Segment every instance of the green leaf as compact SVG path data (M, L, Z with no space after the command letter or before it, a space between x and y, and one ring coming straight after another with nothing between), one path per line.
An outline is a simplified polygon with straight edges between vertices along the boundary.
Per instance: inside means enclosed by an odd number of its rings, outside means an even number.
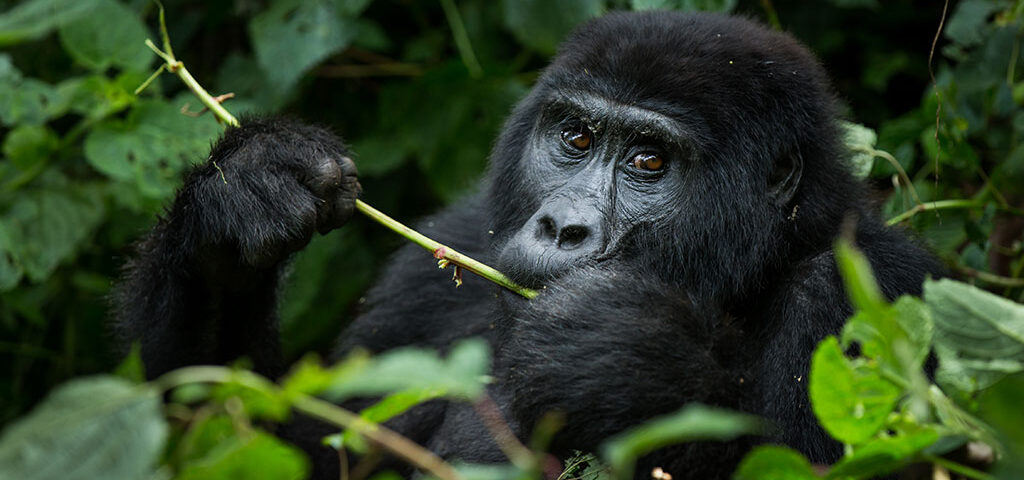
M62 181L43 188L21 192L12 206L0 217L2 244L18 269L22 269L31 281L39 282L47 278L61 263L74 257L80 247L92 234L103 219L104 209L100 192L96 188L66 186Z
M744 414L691 403L675 413L654 419L607 440L602 447L603 457L617 477L632 476L636 459L663 447L675 444L701 440L711 440L726 441L742 435L760 433L763 429L763 423L759 418Z
M631 5L634 10L664 9L665 10L674 9L688 11L706 11L731 12L738 5L738 0L631 0Z
M949 19L948 24L944 30L944 36L951 41L966 47L981 44L984 38L983 33L986 29L988 16L1000 8L999 3L989 0L965 0L958 3Z
M274 384L262 377L251 375L246 375L248 381L230 381L218 384L213 387L211 393L213 399L223 402L233 398L240 400L248 417L281 421L286 420L290 413L290 403L285 395L280 392ZM248 374L244 370L241 374Z
M22 3L0 15L0 46L13 44L42 37L61 25L87 15L92 11L99 0L30 0Z
M132 343L131 348L128 354L116 368L114 374L120 377L135 383L141 383L145 382L145 371L141 357L141 345L138 341Z
M187 463L175 480L184 480L226 479L231 478L259 480L298 479L305 478L309 470L309 462L301 450L263 432L254 431L242 436L230 436L219 441L201 458ZM221 428L213 433L224 435L223 421L219 421Z
M116 180L134 181L138 189L143 195L153 198L169 198L180 183L182 171L206 157L210 144L223 130L210 115L196 118L184 115L169 103L152 100L140 100L130 112L127 119L111 119L96 126L85 138L85 158L95 169Z
M268 9L257 16L250 22L249 31L256 57L266 75L279 91L289 90L304 72L325 58L350 44L358 30L354 18L369 1L319 0L308 1L296 0L274 0Z
M23 171L31 169L39 163L46 162L51 153L57 149L59 141L55 133L45 126L27 125L22 125L9 132L3 142L2 151L5 156L14 166Z
M856 367L850 363L844 355L836 338L829 336L819 344L812 358L809 390L814 412L822 425L834 438L848 444L858 444L867 440L880 431L902 394L901 390L874 371L864 366Z
M18 81L10 82L0 82L0 123L8 125L26 124L31 125L41 125L58 113L63 102L57 90L45 82L32 78L25 78Z
M931 307L935 324L935 349L940 361L937 377L939 383L966 393L974 392L988 387L1007 374L1024 371L1024 306L966 284L947 279L926 282L924 288L925 301Z
M872 314L876 314L886 307L886 302L873 275L871 267L866 257L845 239L840 238L835 245L835 257L848 294L854 307L859 310L864 310Z
M447 398L474 399L483 392L485 375L489 368L489 348L484 340L470 339L455 344L446 360L440 358L432 351L415 348L403 348L389 351L375 357L365 368L349 371L337 376L325 394L326 398L335 401L357 395L377 395L406 390L441 390Z
M0 478L27 480L57 479L66 480L80 479L133 480L149 477L162 450L167 434L167 426L163 417L159 392L149 386L136 386L123 379L109 376L99 376L74 380L59 387L29 414L8 427L0 438Z
M521 43L546 54L553 54L557 46L572 29L581 22L598 16L605 10L602 0L503 0L505 25Z
M411 389L390 394L378 402L360 411L360 417L369 421L380 424L387 421L426 401L444 397L446 391L439 389ZM336 449L346 446L356 452L365 452L368 446L362 438L359 433L347 428L342 434L329 437L331 446Z
M877 140L877 135L875 131L859 124L844 121L840 123L841 128L844 132L844 142L847 149L852 152L849 161L853 174L858 178L866 178L870 173L874 164L875 154L875 147Z
M809 461L800 453L787 447L771 445L764 445L756 448L745 456L733 476L733 480L811 480L819 478L815 473Z
M854 449L852 454L846 455L832 467L825 479L874 478L883 474L897 471L918 459L917 455L937 441L940 436L931 428L911 433L873 439L866 443Z
M102 71L113 65L129 70L138 71L145 71L156 58L144 43L147 38L147 31L138 14L116 0L91 0L94 5L90 13L65 24L60 27L59 32L62 45L75 61L94 71Z

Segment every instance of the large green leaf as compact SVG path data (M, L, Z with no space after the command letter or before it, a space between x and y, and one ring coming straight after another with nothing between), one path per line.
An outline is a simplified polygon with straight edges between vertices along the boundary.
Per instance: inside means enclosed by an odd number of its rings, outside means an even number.
M521 43L547 54L553 54L557 46L577 24L601 14L604 8L603 1L599 0L503 0L505 26L512 32Z
M663 447L680 443L703 440L729 440L742 435L760 433L763 429L763 422L755 416L694 404L690 404L676 412L650 421L609 439L602 447L603 456L617 478L632 477L636 459Z
M940 383L966 393L974 392L986 388L1007 374L1024 371L1024 306L966 284L947 279L927 281L924 287L925 300L932 310L935 323L935 349L940 361L937 379Z
M916 455L937 441L939 436L934 429L926 428L915 432L874 439L863 445L859 446L833 466L826 478L839 480L853 478L874 478L880 475L898 470L916 460Z
M298 480L306 477L309 469L309 463L302 451L295 447L284 443L271 435L256 430L234 436L226 436L213 445L207 444L210 448L206 455L187 463L175 480L236 479ZM226 427L225 418L216 424L221 427Z
M0 437L0 478L24 480L72 480L77 479L136 480L150 475L162 449L167 433L167 426L163 416L159 392L149 386L136 386L123 379L108 375L74 380L58 388L28 415L7 428Z
M328 56L349 45L358 31L354 18L367 4L368 0L274 0L268 9L251 20L249 31L258 62L267 76L279 91L287 90L299 79L304 72Z
M89 14L100 0L30 0L22 3L0 15L0 46L12 44L41 37L61 25Z
M89 13L61 26L59 30L61 42L67 52L79 63L95 71L102 71L113 65L136 71L145 70L156 58L144 43L147 37L147 31L138 14L116 0L92 0L93 6Z
M819 344L812 358L809 390L814 412L822 425L833 437L845 443L859 444L874 436L884 425L888 416L893 410L902 393L900 389L883 378L876 372L866 367L853 365L844 355L835 337L828 337Z

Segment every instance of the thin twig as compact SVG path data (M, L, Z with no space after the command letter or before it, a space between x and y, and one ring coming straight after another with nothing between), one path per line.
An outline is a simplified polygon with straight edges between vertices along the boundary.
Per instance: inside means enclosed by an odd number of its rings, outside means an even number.
M365 420L355 413L323 400L303 394L295 394L290 398L292 408L299 412L339 427L357 432L372 442L385 446L398 457L442 480L458 480L462 477L448 464L432 452L422 447L403 436L381 425ZM234 382L258 391L271 391L280 394L280 388L269 380L253 372L214 366L196 366L173 370L154 380L152 384L164 392L182 385L198 383L223 383Z
M477 79L481 77L483 73L482 68L476 57L460 14L453 0L439 0L444 11L452 32L455 43L464 64L469 71L471 78Z
M936 144L935 169L935 179L936 185L938 184L939 166L939 161L941 150L941 143L939 139L939 133L942 101L933 68L933 60L936 47L945 23L949 4L949 0L945 0L942 13L939 24L932 42L928 58L928 71L937 102L935 121L936 130L934 137Z
M355 203L357 210L419 245L431 251L437 259L449 262L459 268L463 268L529 299L538 296L536 291L519 285L495 269L460 253L447 246L427 237L391 218L362 201L357 199ZM176 59L171 48L164 19L163 7L160 5L160 28L165 48L161 50L150 40L146 39L146 45L165 61L165 65L161 66L179 77L182 81L216 117L220 121L230 126L237 127L241 124L219 101L205 90L188 71L182 62ZM461 280L457 269L455 279ZM221 171L222 181L228 182ZM152 82L151 76L143 86Z

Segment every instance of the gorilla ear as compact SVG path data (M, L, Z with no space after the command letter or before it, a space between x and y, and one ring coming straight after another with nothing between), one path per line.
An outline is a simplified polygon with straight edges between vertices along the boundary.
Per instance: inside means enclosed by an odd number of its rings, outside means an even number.
M769 178L768 192L774 203L780 207L788 204L794 197L802 175L803 161L799 149L779 156L776 160Z

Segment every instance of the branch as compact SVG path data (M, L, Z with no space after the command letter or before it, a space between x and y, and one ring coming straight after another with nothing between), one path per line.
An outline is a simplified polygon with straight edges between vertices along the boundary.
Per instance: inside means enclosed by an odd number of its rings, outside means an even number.
M387 428L364 419L357 414L326 401L304 394L295 394L290 400L292 408L302 413L344 429L349 429L384 447L411 464L442 480L461 480L460 475L448 464L432 452ZM252 372L215 366L197 366L178 369L163 375L152 382L158 388L165 392L181 385L197 383L222 383L235 382L257 391L270 391L280 395L280 388L267 379Z
M432 252L442 268L446 267L449 263L455 265L454 278L457 286L461 284L461 269L465 269L512 291L528 299L536 297L538 292L519 285L495 269L460 253L449 247L425 236L380 212L357 198L356 205L357 210L413 242ZM141 93L164 69L177 75L181 80L215 116L218 121L237 128L241 123L231 113L226 110L218 99L209 94L195 79L175 56L171 47L166 27L163 8L160 4L160 29L164 47L162 51L150 39L145 40L146 46L155 52L165 63L136 90L136 94Z

